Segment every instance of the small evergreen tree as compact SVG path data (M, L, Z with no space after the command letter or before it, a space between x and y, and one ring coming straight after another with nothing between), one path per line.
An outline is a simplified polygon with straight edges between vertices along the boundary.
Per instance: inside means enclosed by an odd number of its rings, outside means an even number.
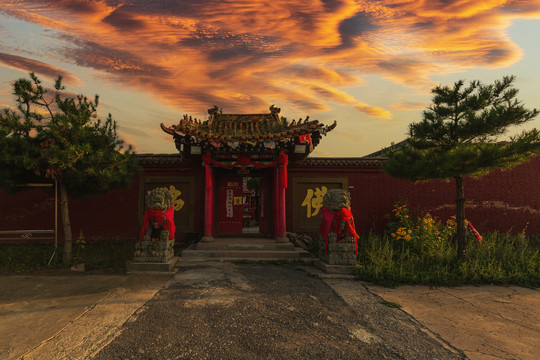
M400 149L393 147L387 151L388 160L384 161L383 168L389 175L415 181L433 179L455 179L457 196L456 206L458 257L465 258L466 252L465 201L463 186L463 178L470 176L476 177L484 175L494 168L508 168L522 162L540 150L540 132L536 129L525 131L506 142L497 142L499 137L505 133L510 126L522 124L538 116L538 111L526 109L522 103L515 98L519 90L513 87L514 76L507 76L488 85L473 80L467 87L463 81L456 82L453 87L445 86L437 86L432 89L433 97L431 106L423 112L423 120L409 125L409 137Z
M17 105L16 110L6 109L0 115L0 186L10 191L14 185L33 181L54 180L58 182L64 238L63 262L71 263L72 234L69 217L68 196L78 198L106 192L114 188L126 186L131 182L138 168L133 148L129 146L125 147L123 140L119 139L116 132L116 124L112 119L110 114L104 122L97 118L98 95L92 101L81 95L74 97L66 96L60 91L64 90L61 76L56 80L54 96L46 96L47 92L36 75L32 72L29 79L22 78L15 81L13 87Z

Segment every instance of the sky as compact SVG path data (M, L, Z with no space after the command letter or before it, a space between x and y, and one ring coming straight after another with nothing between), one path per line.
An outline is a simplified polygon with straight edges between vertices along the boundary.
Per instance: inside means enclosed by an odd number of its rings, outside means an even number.
M207 0L0 0L0 108L13 106L12 82L34 71L50 87L58 75L62 75L67 91L88 96L100 95L99 117L105 118L109 112L118 125L118 134L139 153L177 153L172 137L160 130L160 122L170 127L186 113L205 121L208 109L216 105L226 113L267 113L274 103L288 120L310 117L328 125L337 120L338 126L323 138L311 156L328 157L358 157L367 155L406 138L409 123L420 121L422 112L431 102L431 89L437 85L451 85L458 80L492 82L506 75L515 75L519 98L529 108L540 108L540 0L280 0L262 1ZM540 126L540 119L536 119L511 133Z

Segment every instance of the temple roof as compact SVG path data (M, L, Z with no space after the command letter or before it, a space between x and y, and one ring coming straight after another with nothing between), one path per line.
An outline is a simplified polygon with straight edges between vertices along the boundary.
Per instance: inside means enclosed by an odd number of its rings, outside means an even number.
M315 132L322 132L323 135L335 128L336 122L329 126L326 126L317 120L310 120L308 115L305 120L301 119L287 123L279 117L279 109L271 106L271 113L263 114L224 114L220 112L214 112L210 109L210 118L206 121L202 121L187 115L180 120L179 124L168 127L161 124L162 129L167 133L174 135L184 136L186 135L193 136L200 141L204 141L226 143L230 141L251 142L277 141L288 140L297 136Z
M242 146L242 151L248 152L260 144L272 142L281 144L282 149L287 144L292 145L305 142L310 143L310 151L317 145L321 136L334 129L338 123L334 122L331 126L326 126L317 120L310 120L308 115L305 119L293 120L289 122L279 115L280 109L272 105L269 113L255 114L223 114L216 106L208 111L210 116L208 120L202 121L187 115L183 116L179 123L168 127L161 124L161 128L167 133L174 136L177 146L180 144L197 145L202 144L206 151L229 149L233 150Z

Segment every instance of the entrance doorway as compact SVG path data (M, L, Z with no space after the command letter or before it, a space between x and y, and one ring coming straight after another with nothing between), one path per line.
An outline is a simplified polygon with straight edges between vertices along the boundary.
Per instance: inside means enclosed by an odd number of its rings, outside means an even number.
M269 221L271 209L268 209L271 197L269 184L271 179L265 179L272 174L270 171L260 171L245 175L241 174L236 174L231 171L223 171L216 175L218 181L217 207L216 211L217 221L217 233L220 235L238 235L242 234L265 235L271 235L272 231L269 225Z
M251 233L258 234L260 233L259 222L260 215L264 215L264 210L260 207L261 197L264 202L264 196L261 196L260 187L261 177L244 176L242 181L243 185L243 212L242 233Z

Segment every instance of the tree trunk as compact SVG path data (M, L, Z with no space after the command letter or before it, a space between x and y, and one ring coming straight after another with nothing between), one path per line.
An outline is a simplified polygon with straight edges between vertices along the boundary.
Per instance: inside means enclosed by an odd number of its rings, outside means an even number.
M64 235L63 254L63 263L70 264L72 260L72 235L69 214L68 197L66 188L64 182L59 182L60 198L61 215L62 219Z
M467 245L466 240L465 215L465 205L466 199L464 198L463 181L463 177L457 176L456 178L455 176L457 197L456 200L456 212L457 232L458 258L463 260L467 255L466 249Z

